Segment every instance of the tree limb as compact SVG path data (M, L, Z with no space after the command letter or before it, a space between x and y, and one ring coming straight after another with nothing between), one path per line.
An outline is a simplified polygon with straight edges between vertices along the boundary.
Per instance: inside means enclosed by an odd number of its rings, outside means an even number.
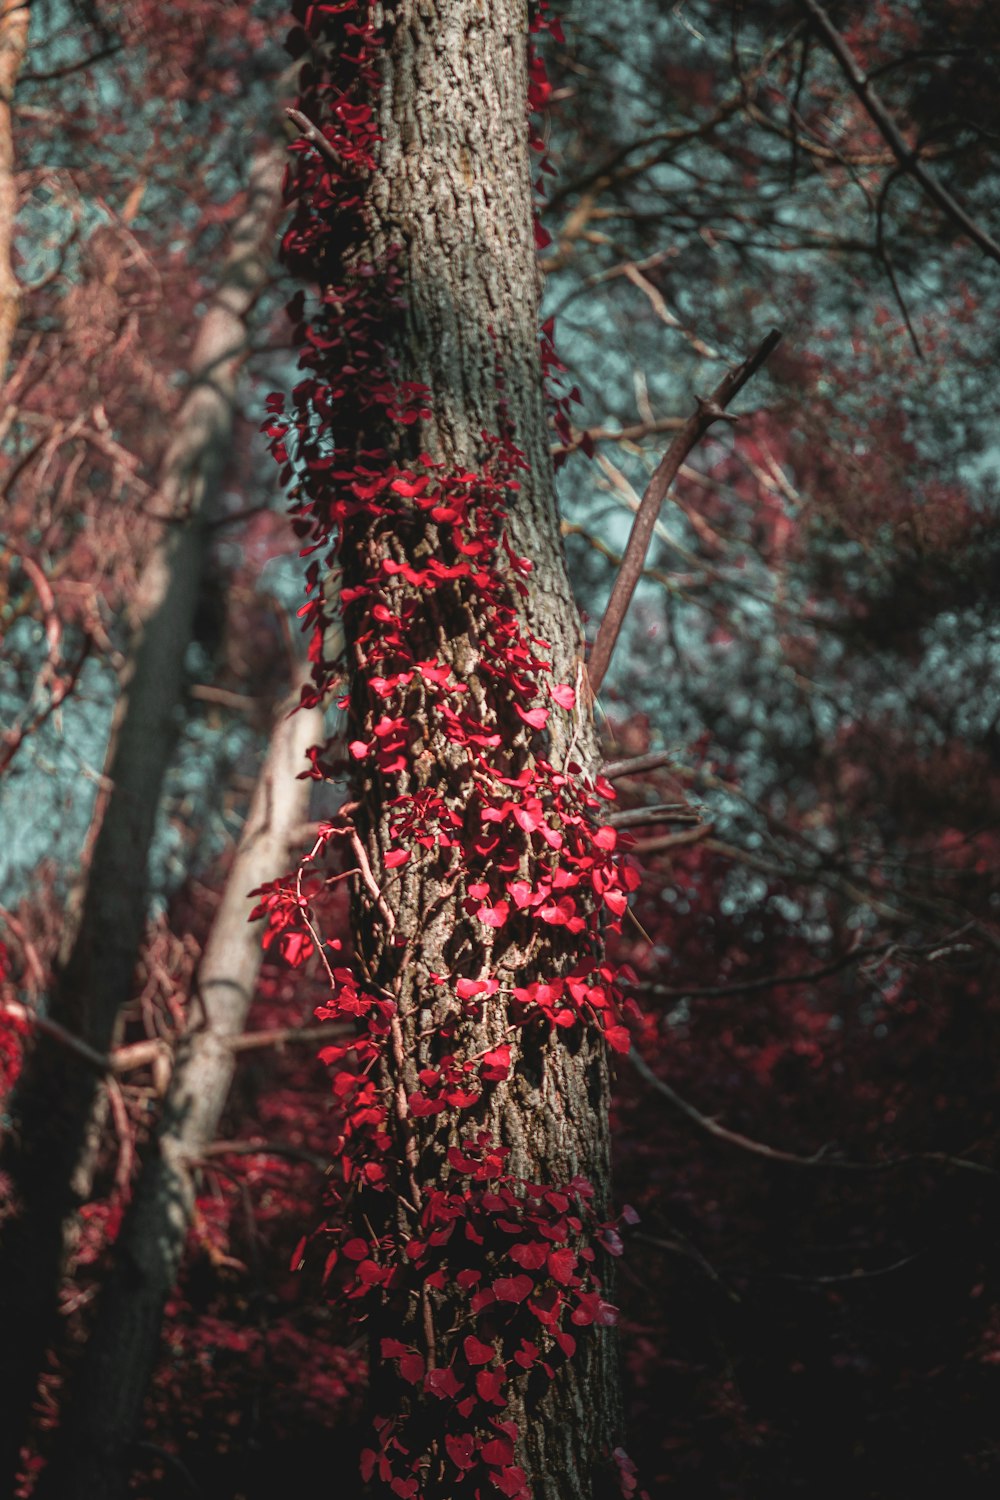
M633 1046L628 1055L629 1061L642 1079L701 1130L728 1144L772 1162L795 1166L865 1174L877 1174L915 1163L935 1163L990 1177L1000 1176L994 1169L982 1163L940 1152L924 1152L908 1153L874 1162L856 1162L828 1155L825 1147L809 1156L774 1147L721 1125L718 1121L704 1114L680 1095L653 1071Z
M591 691L596 695L603 681L631 599L643 571L646 555L662 503L683 462L716 420L736 420L726 415L726 407L766 361L780 340L781 333L773 328L750 357L726 374L708 398L697 398L697 409L678 433L649 481L634 521L621 565L589 659L588 674Z
M799 0L800 5L810 17L817 32L838 63L847 81L887 143L902 168L921 186L929 198L985 253L1000 264L1000 245L985 231L981 229L962 206L942 184L926 170L917 152L907 143L891 114L858 66L844 39L836 29L822 5L816 0Z

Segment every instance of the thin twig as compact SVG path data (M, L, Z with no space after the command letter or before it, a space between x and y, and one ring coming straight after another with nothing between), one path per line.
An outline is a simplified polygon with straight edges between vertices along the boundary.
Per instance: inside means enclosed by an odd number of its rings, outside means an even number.
M322 132L307 116L297 109L289 107L285 111L286 115L298 129L301 136L316 148L340 171L348 169L345 160Z
M725 411L728 405L766 361L780 340L781 333L773 328L751 356L728 372L709 397L697 399L697 409L674 439L650 480L636 515L618 574L588 662L588 673L591 691L596 695L603 681L631 599L643 571L646 556L662 503L683 462L714 422L721 419L734 421Z
M683 832L637 840L631 847L631 852L637 854L649 854L697 844L707 840L714 830L714 824L706 823Z
M951 193L926 170L919 155L905 140L888 109L872 86L870 79L862 73L845 41L818 0L799 0L800 5L809 15L817 32L835 58L852 89L889 146L901 167L921 185L927 195L985 253L1000 264L1000 245L976 223Z
M248 1051L273 1046L283 1047L289 1043L296 1044L331 1041L335 1036L348 1034L353 1028L332 1025L328 1022L323 1025L261 1029L232 1036L227 1041L228 1048L238 1054Z
M611 781L670 766L675 766L677 761L677 751L656 751L637 756L608 761L603 765L602 774L607 780Z
M900 287L891 256L885 243L884 216L889 191L902 172L902 168L895 168L884 180L878 198L876 212L876 250L887 274L895 299L906 327L917 357L923 361L924 355Z
M804 1155L774 1147L721 1125L718 1121L704 1114L680 1095L654 1072L633 1047L628 1055L633 1068L644 1081L703 1131L728 1144L772 1162L788 1165L863 1174L878 1174L910 1164L931 1162L994 1178L1000 1176L994 1169L982 1163L940 1152L924 1152L908 1153L874 1162L859 1162L831 1156L824 1147L811 1155Z
M677 417L662 417L650 422L643 422L619 428L599 426L571 430L571 440L567 443L552 444L551 451L553 457L570 454L581 448L585 443L610 442L630 443L659 433L679 431L684 425L684 419Z
M152 1063L172 1050L163 1039L157 1038L121 1046L109 1054L102 1053L58 1023L19 1002L0 1002L0 1014L31 1025L74 1053L98 1072L114 1076L130 1072ZM329 1041L350 1029L327 1023L321 1026L271 1028L237 1034L223 1040L227 1048L237 1054L266 1047Z
M870 958L886 954L897 945L887 942L867 947L857 946L824 965L797 973L773 973L724 984L709 986L650 986L650 993L661 999L712 998L811 984L839 973L845 968Z
M111 1059L90 1046L87 1042L69 1032L58 1023L38 1014L29 1007L16 1002L7 1002L0 1005L0 1014L32 1025L64 1046L102 1073L113 1071Z
M699 823L701 815L685 803L661 803L652 805L617 811L607 816L608 824L617 828L627 828L664 822L681 823Z
M262 1142L218 1140L202 1147L192 1161L213 1159L218 1157L259 1155L304 1162L323 1171L329 1166L329 1159L321 1154L293 1144L281 1142Z

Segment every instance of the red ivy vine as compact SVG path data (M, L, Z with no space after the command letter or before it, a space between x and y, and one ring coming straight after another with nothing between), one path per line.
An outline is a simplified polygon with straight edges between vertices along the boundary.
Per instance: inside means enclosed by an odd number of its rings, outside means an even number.
M599 1027L613 1050L627 1051L626 1003L613 968L601 960L600 929L618 925L639 877L621 858L617 832L599 818L613 788L601 778L589 782L570 752L561 766L546 757L550 717L577 713L577 685L554 679L546 641L525 635L517 603L528 594L532 564L512 550L503 522L525 460L506 432L485 438L487 458L477 471L450 471L425 452L403 466L382 445L429 414L425 388L401 378L388 352L387 323L399 312L400 282L394 251L378 267L359 261L356 248L365 243L364 186L375 167L378 34L363 3L311 4L296 0L289 51L304 57L299 108L327 144L297 141L286 191L295 213L282 245L287 266L321 290L307 317L304 292L289 305L305 374L290 397L271 396L266 432L294 497L294 518L310 561L305 619L316 674L304 700L319 702L338 679L340 664L323 659L333 610L323 579L339 571L339 601L361 669L340 706L348 712L350 761L379 777L388 832L379 869L373 869L346 807L323 827L299 871L259 892L272 937L291 964L320 955L331 989L318 1017L355 1024L355 1034L323 1048L341 1123L336 1183L324 1225L327 1280L360 1316L383 1300L448 1292L460 1332L442 1355L428 1326L421 1347L387 1336L379 1341L381 1411L361 1467L402 1497L416 1497L432 1484L474 1495L528 1496L527 1477L514 1458L518 1427L504 1414L511 1380L550 1378L574 1354L579 1329L615 1321L596 1270L597 1245L619 1254L617 1229L597 1219L588 1182L535 1183L510 1174L506 1150L474 1123L475 1106L510 1073L519 1032L528 1026ZM419 1089L386 1097L375 1068L384 1052L401 1062L396 998L342 958L339 942L322 936L325 852L339 840L351 849L353 870L390 933L396 920L385 894L421 851L435 851L468 917L485 935L517 922L524 932L561 930L578 960L545 977L506 987L484 961L481 972L431 976L453 996L456 1025L441 1028L435 1063L419 1071ZM448 661L416 651L421 614L436 594L486 622L489 645L476 668L493 689L473 694ZM390 1116L403 1125L444 1111L469 1112L469 1124L446 1154L437 1180L415 1182L391 1149ZM425 717L464 763L464 785L473 789L460 806L432 786L416 791L407 773L420 748L411 695L418 684ZM415 522L435 543L416 557L399 546L380 548L363 570L342 544L358 523L399 540ZM409 1234L360 1224L348 1207L358 1190L402 1196L411 1213ZM461 1052L458 1022L503 1005L505 1039L472 1057ZM513 713L527 753L515 774L493 704L502 701ZM336 752L329 744L312 751L311 776L338 775ZM544 65L534 55L529 106L538 110L549 97ZM547 324L539 345L546 376L561 370ZM568 393L555 399L556 425L568 438ZM625 1494L636 1487L631 1465L618 1456ZM543 9L533 28L559 33Z

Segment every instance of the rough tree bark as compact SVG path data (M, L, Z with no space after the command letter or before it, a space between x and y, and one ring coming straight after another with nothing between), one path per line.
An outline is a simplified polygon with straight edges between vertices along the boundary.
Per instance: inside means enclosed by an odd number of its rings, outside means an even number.
M37 1500L119 1500L128 1490L132 1444L138 1434L146 1391L160 1344L163 1309L177 1275L192 1220L198 1159L205 1146L215 1139L237 1061L229 1040L244 1030L261 961L260 922L250 924L248 892L280 875L287 865L290 841L307 816L311 780L299 780L308 747L321 739L323 715L319 707L288 714L300 696L299 688L281 709L199 970L191 1029L179 1049L155 1140L142 1168L115 1249L115 1259L100 1298L94 1326L63 1411L56 1457L42 1475Z
M147 862L163 781L175 741L184 670L208 544L205 515L228 459L240 369L247 344L247 318L267 278L280 195L281 154L271 146L253 164L248 205L237 224L213 300L202 322L192 355L190 388L179 412L152 508L170 519L146 566L130 613L131 641L115 716L80 900L68 915L58 968L48 999L48 1015L101 1054L111 1050L121 1010L129 998L147 912ZM102 1096L102 1080L48 1034L38 1033L10 1104L13 1125L0 1149L0 1168L10 1179L15 1212L5 1225L0 1254L0 1407L0 1496L11 1493L45 1351L53 1340L60 1273L78 1209L86 1195L92 1150L91 1123Z
M367 445L403 466L425 453L451 473L482 470L491 458L487 435L507 432L529 463L508 503L507 533L514 551L533 563L527 599L513 595L524 635L547 641L556 683L581 685L582 637L560 542L539 347L539 292L528 141L528 9L524 0L403 0L387 14L377 101L378 163L365 188L368 235L350 257L357 266L392 266L401 277L401 310L386 334L399 379L424 385L429 418L364 434ZM386 870L394 805L433 789L452 810L468 809L478 797L467 754L447 736L417 672L402 712L417 730L406 770L384 777L367 764L357 787L356 825L381 893L360 882L355 905L356 946L375 992L395 996L398 1032L381 1068L384 1097L408 1098L448 1049L472 1059L510 1038L509 987L569 971L582 954L563 928L529 936L524 923L491 930L469 917L466 878L440 849L413 849L403 869ZM594 1184L599 1215L609 1198L608 1072L604 1044L596 1027L564 1031L545 1023L522 1028L512 1044L511 1075L485 1095L472 1120L510 1150L505 1170L531 1184L565 1184L580 1174ZM537 1500L588 1500L618 1436L617 1352L610 1332L591 1330L539 1403L511 1384L505 1413L520 1426L517 1455ZM445 662L503 737L510 777L533 764L530 737L489 665L489 625L451 597L414 590L407 648L413 659ZM438 527L403 509L392 531L382 517L348 520L340 553L345 589L367 583L385 559L422 564L433 552ZM395 1158L410 1162L415 1194L435 1178L445 1154L468 1134L470 1120L453 1112L414 1119L402 1108L388 1123ZM378 1335L390 1334L423 1349L430 1364L446 1365L458 1342L449 1297L433 1295L375 1321L373 1391L379 1409ZM596 736L582 692L573 715L552 715L545 754L554 767L576 760L592 776L598 769ZM365 644L350 607L345 617L352 723L359 734L386 710L369 681ZM502 991L476 1017L462 1016L442 974L499 977ZM395 1208L400 1243L413 1234L412 1204ZM397 614L409 586L397 575L391 600ZM420 1493L438 1496L433 1460Z
M0 386L5 380L12 342L19 315L21 291L12 263L13 236L17 209L17 188L15 174L12 109L15 85L27 50L30 19L30 0L0 0Z

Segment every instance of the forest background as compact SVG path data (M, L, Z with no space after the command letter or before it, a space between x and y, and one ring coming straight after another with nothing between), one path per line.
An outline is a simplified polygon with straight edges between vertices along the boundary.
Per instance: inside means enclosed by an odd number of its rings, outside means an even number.
M565 369L552 437L569 570L593 635L640 495L692 403L776 326L783 342L676 479L597 714L640 882L614 954L635 973L633 1053L615 1059L615 1198L634 1207L617 1273L631 1454L649 1494L893 1497L932 1485L966 1496L993 1494L1000 1469L997 1139L1000 731L996 402L998 20L976 3L616 5L577 2L546 44L546 155L556 169L540 211L544 304ZM337 785L299 783L272 866L247 879L235 853L267 750L287 767L320 733L282 713L301 676L303 564L261 430L268 391L287 388L295 355L283 306L296 289L278 265L280 165L294 85L278 3L37 3L0 6L0 260L0 327L8 378L2 405L2 984L0 1083L12 1086L25 1044L40 1033L99 1088L105 1111L19 1490L26 1495L57 1439L65 1395L196 989L221 932L252 970L261 941L240 905L339 804ZM316 1059L323 969L280 932L270 943L238 1036L226 1113L195 1163L193 1220L132 1469L135 1495L263 1495L349 1460L365 1381L365 1344L322 1293L322 1265L300 1251L322 1189L331 1135L328 1072ZM51 975L87 895L88 874L107 900L106 930L142 937L130 1004L99 1055L51 1017ZM127 629L148 608L166 621L140 758L141 805L117 851L100 854L116 706L135 679ZM345 885L332 885L329 921L348 927ZM853 89L837 44L868 77Z

